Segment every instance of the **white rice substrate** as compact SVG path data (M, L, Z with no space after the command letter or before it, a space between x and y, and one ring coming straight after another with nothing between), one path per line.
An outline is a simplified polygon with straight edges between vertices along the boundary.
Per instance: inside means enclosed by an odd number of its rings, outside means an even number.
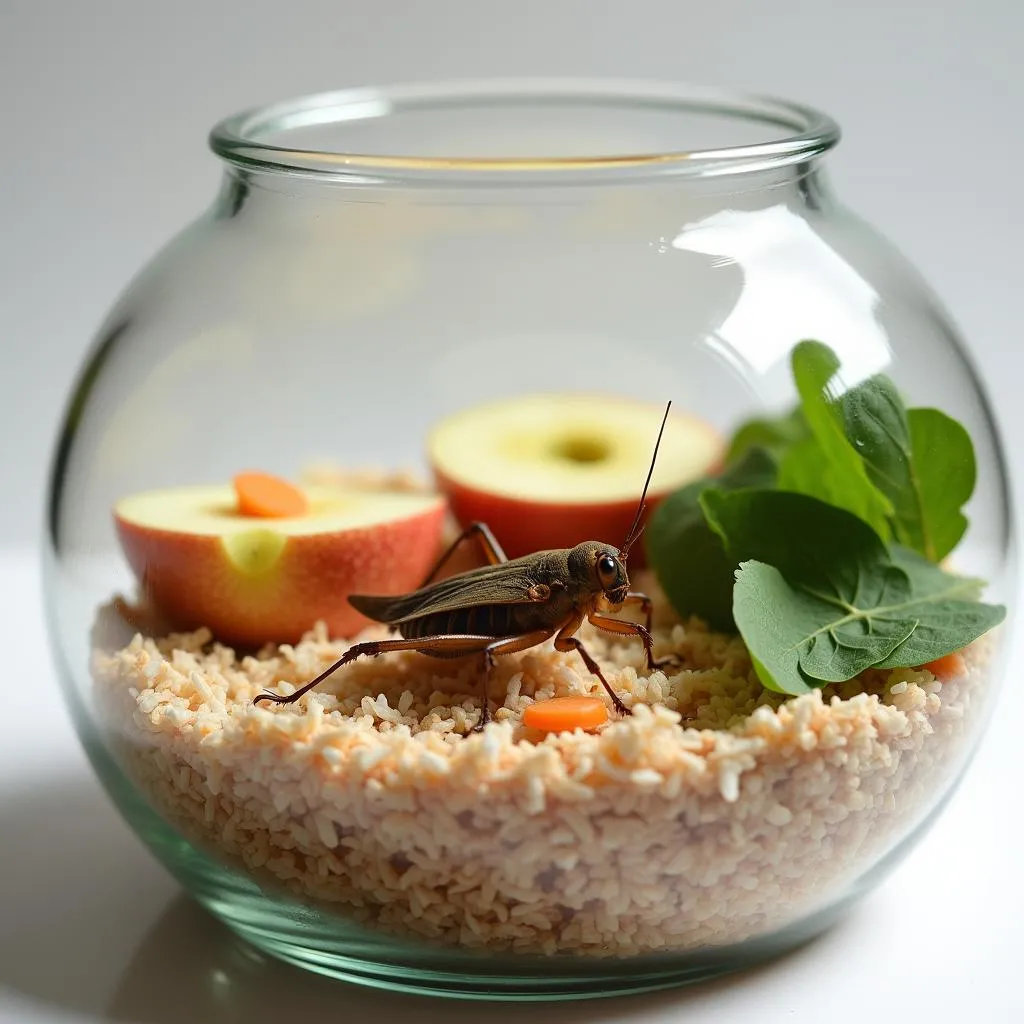
M481 734L467 734L481 710L477 659L442 661L407 652L354 662L295 705L251 705L266 686L286 693L333 662L348 647L315 628L301 643L238 659L203 630L156 640L137 634L124 646L98 643L93 666L102 721L130 776L161 812L192 841L268 885L386 932L475 948L617 956L727 944L774 931L828 903L910 829L944 790L970 736L986 687L987 640L967 649L965 675L941 682L925 670L874 671L851 683L791 699L769 693L757 682L741 639L710 633L696 620L658 624L656 651L680 657L680 667L646 674L640 643L599 634L588 625L578 633L633 713L596 732L543 735L521 726L522 711L531 701L555 695L604 692L576 655L544 647L499 659L490 687L496 720ZM374 626L356 640L386 635Z

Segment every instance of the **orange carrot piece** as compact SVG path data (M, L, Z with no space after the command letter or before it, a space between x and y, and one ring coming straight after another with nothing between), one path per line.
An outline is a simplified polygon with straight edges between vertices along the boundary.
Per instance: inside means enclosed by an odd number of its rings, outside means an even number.
M591 730L605 723L608 719L607 704L600 698L585 696L562 696L536 702L528 706L523 713L523 724L529 727L548 732L570 731L576 728Z
M928 670L940 680L944 680L961 677L966 673L966 662L961 652L953 652L925 664L921 667Z
M235 475L233 482L238 504L238 511L241 515L266 518L285 518L308 514L308 501L301 491L285 480L267 473L258 471L248 471Z

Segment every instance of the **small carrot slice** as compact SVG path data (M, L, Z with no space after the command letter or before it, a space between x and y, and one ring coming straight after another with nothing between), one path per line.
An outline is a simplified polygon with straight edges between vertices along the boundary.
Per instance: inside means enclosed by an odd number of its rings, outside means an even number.
M966 663L962 654L957 651L941 657L923 665L921 667L928 670L939 679L944 680L961 677L966 673Z
M286 480L261 471L246 471L238 474L232 479L237 498L238 511L241 515L265 518L286 518L308 514L308 502L304 494Z
M576 728L592 730L608 721L608 711L605 702L600 698L585 696L562 696L536 702L528 706L523 713L523 724L529 727L548 732L570 731Z

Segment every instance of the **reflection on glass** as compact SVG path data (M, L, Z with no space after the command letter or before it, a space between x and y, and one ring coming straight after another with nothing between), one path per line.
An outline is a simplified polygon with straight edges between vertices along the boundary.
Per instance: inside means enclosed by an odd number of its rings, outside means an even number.
M825 340L839 355L847 388L882 369L892 361L888 341L875 316L880 297L864 278L817 234L809 222L795 210L780 204L756 211L723 209L685 227L672 241L673 248L710 255L718 272L742 274L740 299L707 341L743 374L766 375L784 363L795 341L808 338ZM807 267L814 266L814 275L808 275Z

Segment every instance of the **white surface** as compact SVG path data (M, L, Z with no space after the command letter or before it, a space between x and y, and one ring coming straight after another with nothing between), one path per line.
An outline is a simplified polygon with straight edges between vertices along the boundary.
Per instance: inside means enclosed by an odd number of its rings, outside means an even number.
M95 781L69 724L52 672L37 653L45 648L36 559L31 552L9 550L0 557L0 620L13 661L6 671L2 704L6 728L0 740L0 1020L33 1024L63 1019L183 1024L234 1020L257 1024L293 1019L312 1024L342 1019L457 1024L485 1019L500 1024L540 1019L557 1024L592 1022L734 1024L806 1021L839 1024L971 1020L999 1024L1024 1020L1024 988L1020 980L1020 951L1024 944L1024 884L1020 788L1024 756L1014 724L1024 716L1024 693L1006 685L991 729L961 789L935 828L887 882L855 908L838 927L804 949L758 969L698 987L634 997L541 1006L467 1003L396 996L336 983L246 953L215 920L191 903L121 821Z

